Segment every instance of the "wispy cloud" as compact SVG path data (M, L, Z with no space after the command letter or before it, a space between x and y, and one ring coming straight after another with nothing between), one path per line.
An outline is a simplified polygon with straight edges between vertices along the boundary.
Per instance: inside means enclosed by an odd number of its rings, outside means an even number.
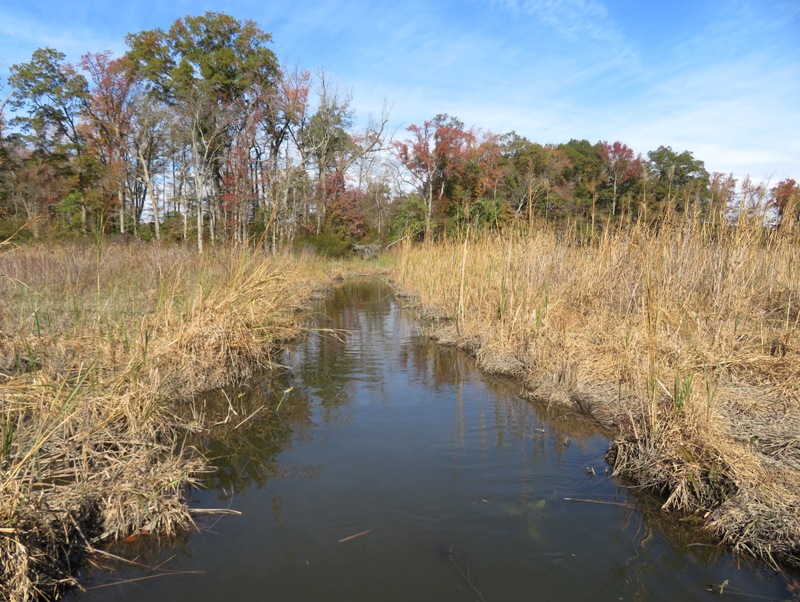
M354 107L361 116L380 110L385 98L392 104L394 125L401 128L447 111L467 123L501 133L512 130L541 143L559 143L574 138L621 140L643 153L663 144L694 152L710 169L757 177L773 174L778 178L800 175L800 63L800 3L795 0L675 0L667 5L606 0L481 0L436 2L408 0L398 3L328 0L294 0L291 4L267 0L147 0L120 6L94 0L71 5L49 0L27 0L0 16L0 71L28 58L35 48L47 45L65 52L71 61L87 51L125 52L124 34L154 27L168 28L176 17L214 10L254 20L274 35L274 49L281 61L313 70L323 67L342 90L352 89Z
M614 37L614 28L609 26L608 14L605 5L595 0L489 0L494 4L516 13L537 17L563 35L573 40L584 39L588 36L593 39L603 41Z
M633 39L625 36L638 29L634 23L617 23L604 3L597 0L488 0L488 6L546 26L564 42L556 46L564 69L548 69L550 93L544 97L553 103L526 114L519 105L499 112L517 120L517 130L534 136L561 136L544 140L555 143L574 137L590 139L620 139L643 153L663 144L692 152L714 170L734 172L738 177L786 177L800 167L800 66L798 37L791 35L793 21L800 26L798 5L783 2L764 4L744 1L728 3L689 19L658 44L645 38ZM555 64L546 47L540 65ZM659 29L652 24L641 24L645 30ZM520 81L520 88L534 93Z
M124 40L117 35L105 36L97 28L93 28L87 23L79 20L75 23L66 24L48 20L40 15L7 12L0 20L0 68L6 69L14 64L28 61L36 48L49 47L65 53L70 61L75 61L86 52L96 52L107 50L118 52L124 52Z
M659 76L651 81L642 99L645 109L638 120L650 134L694 150L712 170L733 172L739 179L749 175L755 178L787 177L800 167L800 69L797 39L786 38L787 26L780 5L771 10L756 10L756 4L739 3L701 28L690 33L676 51L672 63L664 65Z

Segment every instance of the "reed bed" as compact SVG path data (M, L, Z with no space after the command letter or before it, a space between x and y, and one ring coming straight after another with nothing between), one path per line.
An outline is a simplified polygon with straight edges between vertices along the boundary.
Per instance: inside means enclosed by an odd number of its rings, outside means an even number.
M775 564L800 565L800 310L800 240L795 229L766 230L758 220L741 220L737 226L710 223L697 217L669 218L658 228L629 223L608 227L592 236L573 228L542 225L523 232L475 235L421 246L406 245L393 256L398 287L416 296L418 305L431 320L434 338L473 350L485 370L520 376L530 395L566 405L591 416L617 433L608 458L617 474L663 497L663 509L702 523L736 549Z
M11 600L53 599L75 584L75 570L100 543L140 533L171 535L194 524L182 495L207 466L201 455L184 443L190 433L206 428L205 416L190 403L199 393L245 379L268 366L277 346L299 333L299 307L315 286L329 281L338 269L315 259L268 258L246 251L227 251L200 256L180 248L134 244L90 247L75 245L13 247L7 243L0 251L0 598Z

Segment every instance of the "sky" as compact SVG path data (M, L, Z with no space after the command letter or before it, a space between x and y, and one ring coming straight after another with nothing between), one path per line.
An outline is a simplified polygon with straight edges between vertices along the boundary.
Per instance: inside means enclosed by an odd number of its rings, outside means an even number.
M125 34L153 28L167 29L179 17L213 11L255 21L274 38L272 48L283 65L321 71L345 93L350 93L357 118L365 120L388 104L395 137L404 138L407 127L446 112L468 125L498 134L514 131L537 143L560 143L575 139L621 141L643 155L663 145L679 152L689 150L709 170L771 183L790 177L800 181L800 0L318 0L194 0L108 2L97 0L0 0L0 80L5 83L10 65L28 61L34 49L50 46L75 61L84 53L111 50L116 56L126 52ZM7 84L0 91L0 101L10 93Z

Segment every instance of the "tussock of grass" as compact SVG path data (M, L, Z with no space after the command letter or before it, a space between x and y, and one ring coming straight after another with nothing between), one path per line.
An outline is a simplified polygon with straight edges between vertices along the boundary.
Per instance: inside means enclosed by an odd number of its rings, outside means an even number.
M182 494L205 465L200 455L184 447L187 432L204 428L203 419L179 406L201 392L244 379L268 365L276 345L298 333L297 307L310 294L312 283L325 283L335 270L307 258L303 263L287 257L267 259L244 251L198 256L178 248L129 245L104 248L69 246L17 248L0 256L0 553L0 597L11 600L50 599L74 584L73 571L96 544L138 533L172 534L193 524Z
M416 247L407 245L395 255L397 282L439 321L433 333L438 339L472 349L485 369L522 376L531 395L556 400L589 414L618 433L610 457L616 473L663 495L664 509L698 517L736 548L771 561L800 565L800 516L790 509L800 505L800 357L800 246L796 230L766 231L758 223L742 221L734 227L695 218L668 219L656 231L641 224L618 224L592 236L544 225L527 232L477 236Z

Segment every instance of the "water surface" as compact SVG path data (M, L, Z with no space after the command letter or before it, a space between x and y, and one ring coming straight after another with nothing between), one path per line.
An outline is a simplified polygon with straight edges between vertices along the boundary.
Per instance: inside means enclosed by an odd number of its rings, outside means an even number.
M440 347L421 339L413 319L380 281L352 281L334 292L317 310L317 330L293 347L282 359L287 368L277 377L217 396L221 423L203 444L217 467L203 491L193 492L193 507L237 510L241 516L201 518L199 531L161 545L152 539L120 546L113 551L136 559L143 566L89 571L82 600L188 600L360 601L455 600L710 600L726 596L777 600L792 598L785 580L765 569L737 561L686 525L664 520L653 505L632 496L620 483L608 477L604 457L609 441L581 419L556 408L520 400L513 382L482 376L471 359L457 350Z

